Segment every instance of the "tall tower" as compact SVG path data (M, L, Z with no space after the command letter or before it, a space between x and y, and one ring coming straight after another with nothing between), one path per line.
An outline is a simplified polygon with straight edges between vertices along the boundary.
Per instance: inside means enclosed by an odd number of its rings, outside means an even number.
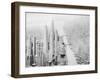
M46 45L45 43L46 50L46 54L48 54L48 46L49 38L47 25L45 27L46 31L45 29L46 33Z
M36 62L35 58L36 54L36 37L34 35L33 40L33 62L32 66L36 66Z
M55 51L55 41L54 43L55 37L54 25L54 21L52 20L51 26L50 39L50 47L49 58L49 62L51 62L53 58L53 57L55 54L54 55Z
M30 65L30 58L31 52L30 47L31 49L30 41L30 37L29 35L26 41L26 67L29 67Z
M49 49L49 43L48 45L49 41L49 38L48 27L49 26L45 25L44 34L43 47L43 52L44 52L43 56L44 54L47 60L46 59L46 64L49 59L49 52L48 47Z
M55 30L55 42L54 40L55 44L55 57L57 57L57 49L58 45L59 41L58 43L59 39L59 36L57 30Z

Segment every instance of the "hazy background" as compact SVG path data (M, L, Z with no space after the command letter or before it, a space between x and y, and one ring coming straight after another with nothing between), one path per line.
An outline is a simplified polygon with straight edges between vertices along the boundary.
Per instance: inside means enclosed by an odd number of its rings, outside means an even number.
M66 35L68 39L68 41L71 45L71 47L74 52L76 57L79 64L88 64L89 62L89 36L90 38L89 30L89 26L90 26L89 22L90 20L89 15L76 15L72 14L74 15L66 14L67 15L63 14L52 14L36 13L26 13L26 37L27 37L32 34L38 36L39 39L43 39L44 32L45 26L49 26L48 27L49 30L52 24L52 22L54 22L54 26L58 31L59 35Z

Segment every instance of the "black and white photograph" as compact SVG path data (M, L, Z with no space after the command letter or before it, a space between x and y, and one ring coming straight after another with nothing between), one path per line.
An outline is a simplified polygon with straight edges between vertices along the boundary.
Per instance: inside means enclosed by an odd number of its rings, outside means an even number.
M90 48L89 50L90 44L90 40L89 42L90 36L90 28L89 30L90 22L90 17L89 15L79 14L60 14L40 13L36 13L26 12L25 15L25 35L25 66L27 67L52 66L77 65L86 65L90 64Z

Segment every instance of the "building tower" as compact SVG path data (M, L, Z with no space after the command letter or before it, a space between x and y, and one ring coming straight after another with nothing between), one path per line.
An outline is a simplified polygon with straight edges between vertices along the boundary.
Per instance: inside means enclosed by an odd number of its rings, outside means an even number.
M36 37L34 35L33 40L33 62L32 66L36 66L36 62L35 58L36 54Z
M44 42L43 40L44 44L43 46L44 48L44 54L47 59L50 57L49 56L49 49L48 51L49 43L48 45L49 41L48 30L47 25L45 26L44 37ZM48 61L49 60L47 60L47 61Z
M59 31L55 30L55 42L54 40L55 44L55 50L54 48L55 52L54 56L55 60L55 65L57 65L58 52L59 48L58 50L59 44L58 46L59 42L59 37L58 32Z
M33 46L32 35L30 38L30 66L32 66L33 62Z
M55 34L54 25L54 21L52 20L51 26L50 39L50 45L49 58L49 63L51 64L52 61L55 55L55 41L54 43L55 38Z

